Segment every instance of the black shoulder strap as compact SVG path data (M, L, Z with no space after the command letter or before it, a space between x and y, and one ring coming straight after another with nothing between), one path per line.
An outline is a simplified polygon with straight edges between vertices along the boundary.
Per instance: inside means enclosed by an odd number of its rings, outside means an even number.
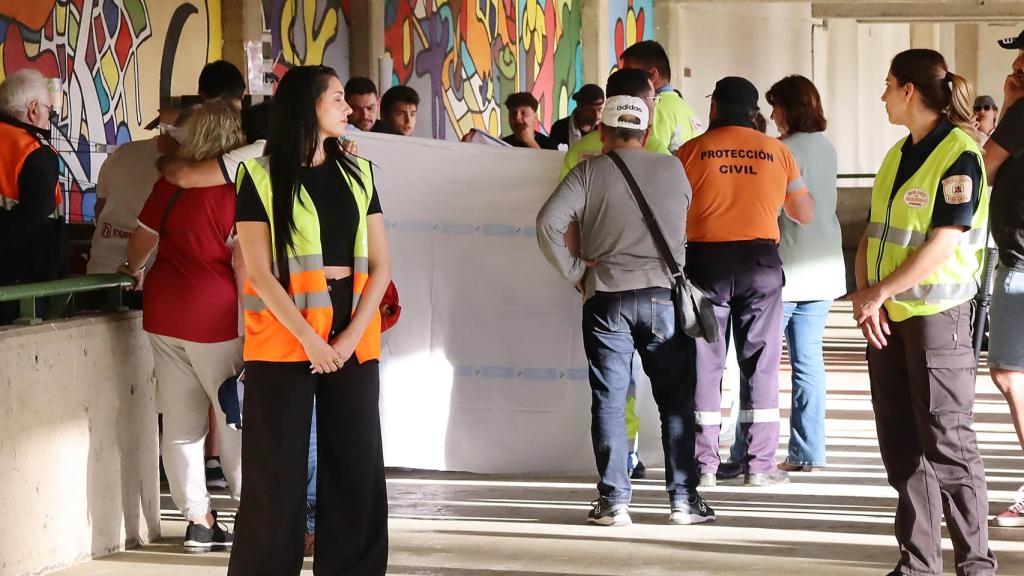
M182 193L182 188L178 187L172 194L162 214L158 234L162 236L164 232L164 229L170 213Z
M665 262L674 278L679 279L682 274L667 242L648 204L631 172L617 153L613 151L606 154L613 161L624 177L637 203L656 246L661 256Z

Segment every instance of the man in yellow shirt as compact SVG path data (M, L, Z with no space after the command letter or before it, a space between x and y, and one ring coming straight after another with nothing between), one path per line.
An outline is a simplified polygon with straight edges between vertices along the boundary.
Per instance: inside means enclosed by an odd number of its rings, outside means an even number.
M685 143L703 131L704 127L693 110L671 83L671 68L668 56L664 49L658 42L648 40L635 43L624 51L620 57L622 69L641 69L649 74L657 95L657 104L652 124L651 138L665 143L673 154Z

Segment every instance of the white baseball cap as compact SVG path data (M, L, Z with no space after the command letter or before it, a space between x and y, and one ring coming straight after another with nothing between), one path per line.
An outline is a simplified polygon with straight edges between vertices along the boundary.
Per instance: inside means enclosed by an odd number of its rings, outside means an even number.
M642 99L634 96L618 95L606 99L602 114L601 123L606 126L614 128L626 128L640 130L646 130L649 126L650 113L646 102Z

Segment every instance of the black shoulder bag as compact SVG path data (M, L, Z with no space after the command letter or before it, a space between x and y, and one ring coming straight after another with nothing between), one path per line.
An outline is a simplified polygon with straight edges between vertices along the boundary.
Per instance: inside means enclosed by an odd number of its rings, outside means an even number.
M680 269L650 208L634 177L619 155L613 151L607 154L623 175L635 199L660 255L666 264L674 280L672 291L677 327L690 337L703 339L710 343L716 342L719 338L719 328L712 304L705 294L688 280Z

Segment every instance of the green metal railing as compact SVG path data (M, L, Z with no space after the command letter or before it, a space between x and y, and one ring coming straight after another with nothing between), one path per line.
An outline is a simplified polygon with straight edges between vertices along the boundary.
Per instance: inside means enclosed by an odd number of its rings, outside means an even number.
M104 311L127 311L122 302L122 290L133 285L133 278L119 274L103 274L76 276L54 281L0 286L0 302L9 302L16 301L20 303L20 311L19 318L15 320L16 324L32 325L43 322L37 312L39 298L50 298L50 318L61 317L68 311L75 294L100 291L104 292Z

